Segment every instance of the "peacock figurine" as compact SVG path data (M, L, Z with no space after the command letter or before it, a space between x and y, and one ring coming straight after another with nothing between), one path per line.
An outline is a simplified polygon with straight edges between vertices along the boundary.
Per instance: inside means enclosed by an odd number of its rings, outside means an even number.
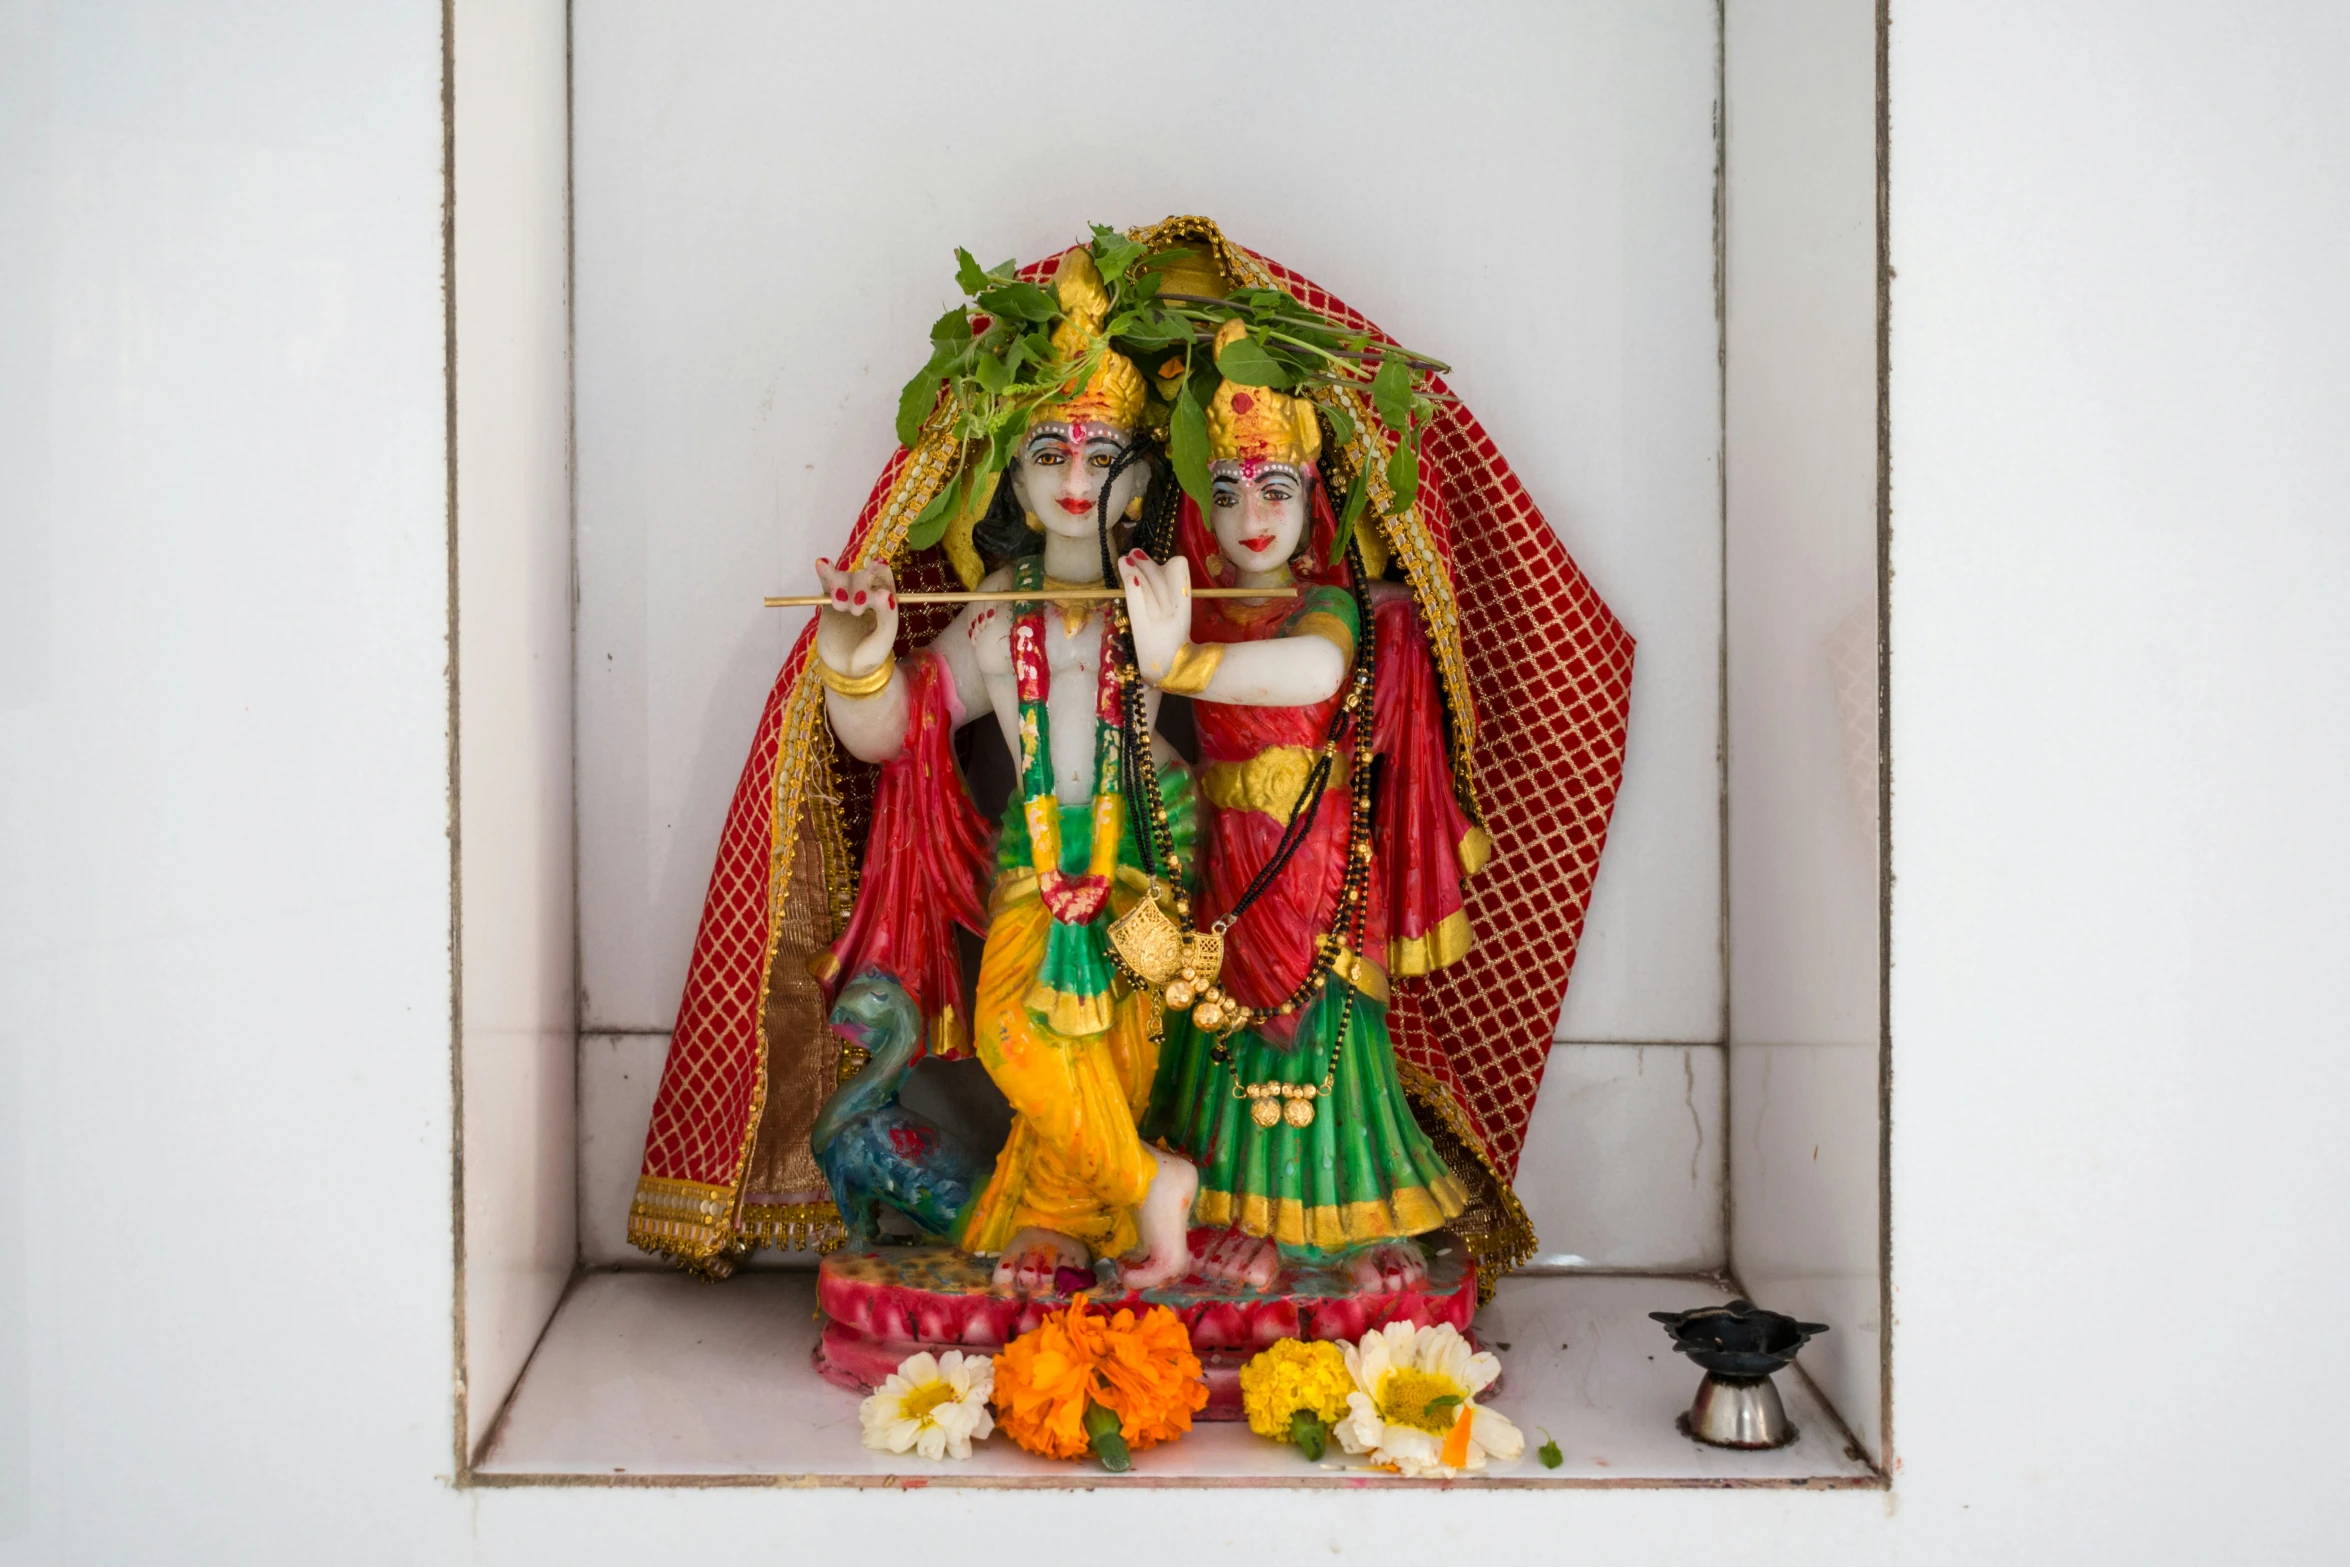
M854 1248L871 1244L880 1210L884 1204L905 1216L928 1236L945 1239L987 1172L929 1120L899 1105L899 1091L924 1050L920 1011L902 987L883 970L869 967L843 988L829 1018L834 1031L870 1052L868 1062L823 1103L811 1129L811 1147Z

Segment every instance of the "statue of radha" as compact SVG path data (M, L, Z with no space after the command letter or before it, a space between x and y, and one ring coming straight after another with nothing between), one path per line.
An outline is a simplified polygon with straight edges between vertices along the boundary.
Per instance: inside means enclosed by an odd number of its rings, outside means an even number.
M886 565L843 571L827 559L815 563L830 604L819 612L814 648L833 732L859 760L885 765L927 724L935 734L991 712L1020 773L995 854L997 867L973 1007L972 1043L1015 1114L1009 1139L954 1238L965 1251L998 1257L993 1281L1023 1293L1051 1293L1062 1269L1091 1270L1096 1255L1143 1254L1120 1270L1129 1289L1148 1288L1184 1276L1195 1170L1185 1159L1148 1144L1135 1125L1157 1070L1158 1038L1149 997L1114 992L1103 927L1129 898L1137 852L1120 777L1124 701L1113 659L1104 655L1108 605L1098 600L1051 605L1054 588L1099 587L1105 520L1138 509L1151 473L1147 455L1135 449L1144 388L1132 362L1099 342L1106 297L1082 249L1060 268L1055 343L1063 362L1098 357L1100 367L1065 401L1048 406L1019 439L1008 487L1042 551L997 568L979 590L1033 590L1034 600L970 604L916 658L929 665L920 689L896 670L896 586ZM883 894L860 900L859 914L836 948L870 952L884 927L924 912ZM1160 804L1187 819L1189 780L1169 752L1157 770L1173 798ZM875 833L927 834L937 820L917 802ZM1145 733L1156 713L1156 693L1143 693ZM1111 897L1125 866L1128 898Z
M1185 1029L1173 1031L1144 1127L1200 1164L1195 1221L1224 1231L1201 1254L1203 1277L1268 1290L1284 1262L1338 1271L1360 1292L1416 1287L1427 1273L1419 1237L1462 1215L1470 1199L1407 1103L1386 1023L1390 968L1417 975L1466 956L1460 886L1483 862L1487 842L1452 796L1431 664L1405 592L1383 591L1390 613L1375 610L1358 552L1334 550L1335 517L1320 475L1321 427L1308 399L1224 380L1209 407L1212 538L1188 505L1178 535L1183 551L1161 567L1137 551L1123 560L1137 659L1146 680L1192 699L1205 818L1196 920L1223 933L1222 974ZM1193 567L1242 589L1300 589L1296 596L1192 601L1188 589ZM1412 903L1412 926L1444 935L1396 944L1388 932L1396 903ZM1373 805L1373 761L1384 784Z

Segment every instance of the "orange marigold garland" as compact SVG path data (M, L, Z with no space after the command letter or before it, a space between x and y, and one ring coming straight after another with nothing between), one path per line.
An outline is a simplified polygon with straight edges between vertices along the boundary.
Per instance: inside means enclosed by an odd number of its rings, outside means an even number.
M995 1360L994 1397L1001 1429L1021 1447L1047 1457L1069 1459L1095 1453L1109 1470L1125 1470L1128 1453L1175 1439L1189 1430L1193 1413L1205 1405L1208 1392L1183 1322L1163 1305L1104 1315L1080 1292L1067 1309L1049 1316L1035 1329L1014 1339Z

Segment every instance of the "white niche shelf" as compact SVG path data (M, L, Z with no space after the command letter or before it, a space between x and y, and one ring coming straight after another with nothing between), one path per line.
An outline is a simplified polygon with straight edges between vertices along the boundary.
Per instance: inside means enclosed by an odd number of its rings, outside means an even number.
M818 1333L812 1273L762 1272L714 1288L678 1274L612 1271L585 1275L570 1291L474 1473L495 1483L611 1476L631 1483L756 1481L1052 1487L1076 1485L1414 1485L1365 1470L1333 1444L1319 1464L1251 1434L1244 1423L1199 1424L1182 1440L1138 1455L1127 1476L1035 1457L998 1438L976 1445L970 1461L933 1464L871 1452L860 1446L856 1396L820 1381L809 1358ZM1783 1376L1782 1392L1799 1439L1769 1453L1736 1453L1697 1445L1674 1428L1699 1378L1646 1312L1687 1309L1727 1298L1714 1282L1669 1277L1580 1275L1507 1278L1477 1320L1480 1333L1506 1358L1503 1390L1491 1401L1529 1429L1524 1457L1454 1483L1468 1486L1692 1484L1696 1485L1843 1486L1875 1484L1876 1474L1807 1381ZM1562 1464L1552 1471L1538 1463L1539 1425L1559 1442Z
M999 1439L965 1466L882 1460L857 1445L856 1398L814 1377L811 1259L767 1253L725 1284L696 1283L626 1246L625 1211L716 838L761 702L798 623L756 600L811 585L885 457L905 352L940 308L953 245L1028 258L1069 242L1082 224L1201 212L1461 367L1454 379L1638 645L1625 783L1517 1183L1545 1249L1478 1317L1506 1364L1499 1409L1564 1450L1555 1472L1527 1457L1471 1485L1880 1486L1892 1468L1885 1378L1882 1069L1877 17L1869 0L1685 1L1499 11L1432 51L1401 25L1340 29L1270 103L1197 98L1180 137L1158 116L1091 116L1079 137L1043 96L991 96L987 157L971 164L962 83L1018 79L1026 43L995 14L944 16L908 31L874 8L488 6L454 7L462 1076L458 1478L468 1484L1362 1485L1382 1478L1310 1464L1233 1426L1204 1426L1120 1476L1030 1460ZM1699 1377L1646 1315L1732 1294L1832 1326L1780 1380L1802 1440L1771 1454L1701 1449L1673 1428ZM1237 2L1176 37L1141 13L1096 16L1092 45L1161 61L1172 79L1218 80L1213 40L1253 14ZM1249 179L1267 143L1322 160L1306 182ZM1410 79L1412 137L1383 133L1393 102L1354 83Z

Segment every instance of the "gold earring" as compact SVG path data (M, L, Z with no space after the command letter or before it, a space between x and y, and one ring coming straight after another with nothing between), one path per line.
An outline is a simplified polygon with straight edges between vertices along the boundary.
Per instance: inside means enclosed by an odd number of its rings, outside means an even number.
M1023 511L1025 526L1032 532L1043 532L1043 526L1033 511Z
M1125 511L1124 515L1130 521L1139 521L1143 513L1144 497L1138 493L1130 502Z

